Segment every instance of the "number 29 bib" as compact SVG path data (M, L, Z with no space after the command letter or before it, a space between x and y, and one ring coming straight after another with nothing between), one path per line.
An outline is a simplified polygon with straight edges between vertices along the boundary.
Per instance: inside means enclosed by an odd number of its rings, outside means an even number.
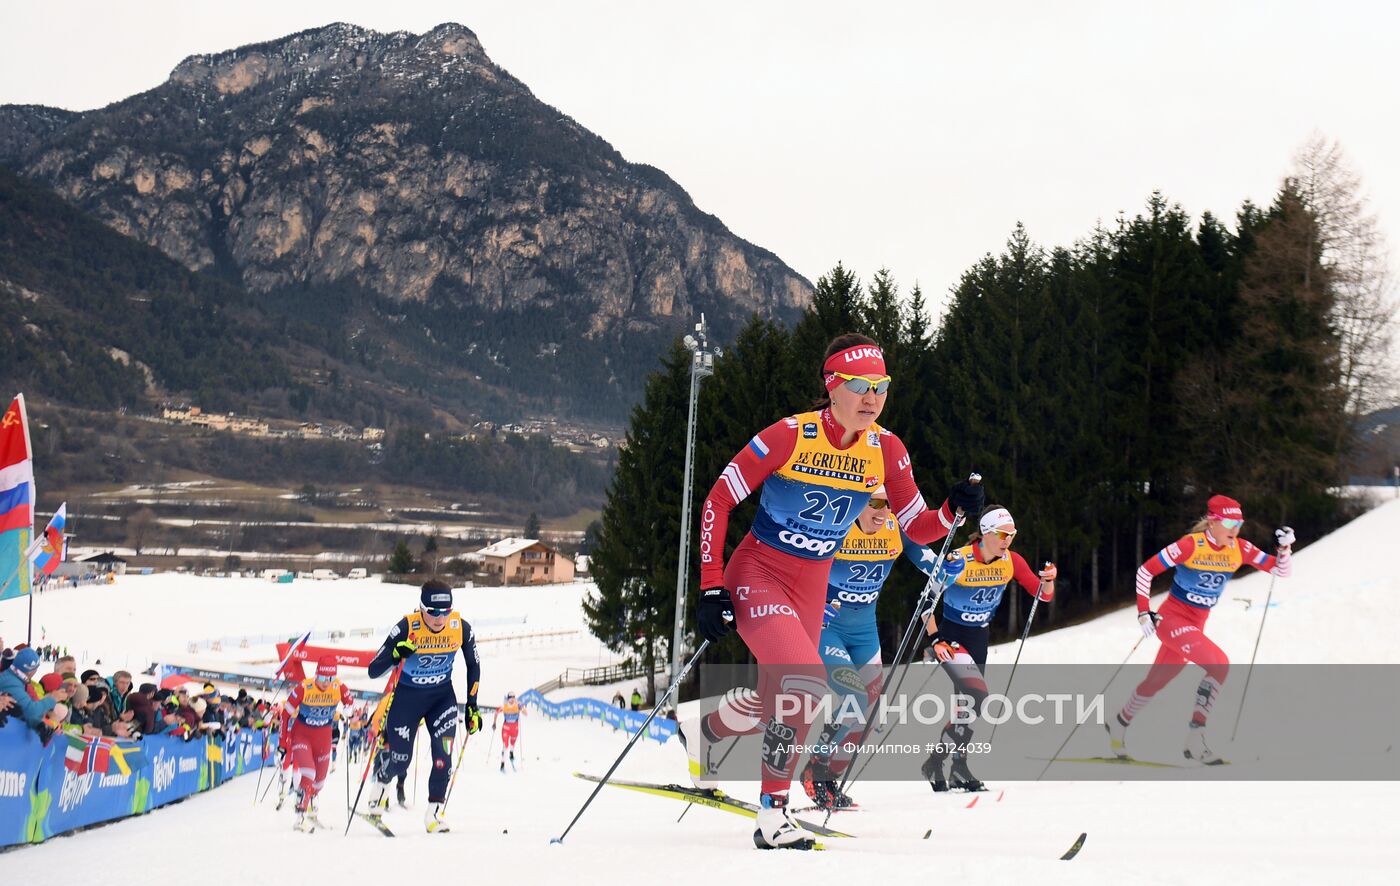
M1223 591L1224 585L1242 565L1242 556L1237 543L1223 549L1215 549L1209 543L1205 534L1201 532L1192 535L1196 547L1188 558L1175 566L1171 595L1189 606L1208 609L1216 605Z

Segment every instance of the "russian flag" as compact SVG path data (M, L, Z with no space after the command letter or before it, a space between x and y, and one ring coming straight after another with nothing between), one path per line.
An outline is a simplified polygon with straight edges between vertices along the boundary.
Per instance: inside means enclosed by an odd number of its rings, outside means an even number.
M33 471L22 396L14 399L0 420L0 533L32 527Z
M63 533L66 522L66 502L64 502L49 522L43 534L32 547L31 557L37 570L46 575L51 575L66 558L66 547Z

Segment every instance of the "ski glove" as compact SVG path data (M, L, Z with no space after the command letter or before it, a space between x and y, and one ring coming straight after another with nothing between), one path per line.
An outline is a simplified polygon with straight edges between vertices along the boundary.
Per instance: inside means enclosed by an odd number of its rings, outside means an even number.
M405 639L397 642L392 650L392 655L395 661L400 661L408 657L416 651L416 645L411 639Z
M966 559L956 552L948 555L941 564L937 574L939 582L946 587L955 582L965 569L967 564Z
M1150 610L1143 610L1138 613L1138 619L1145 638L1153 638L1156 634L1156 629L1161 620L1161 616L1157 613Z
M701 591L697 614L697 626L700 633L708 642L719 642L730 629L733 618L733 608L730 594L726 588L718 587Z
M482 727L482 719L479 709L475 703L468 701L465 711L466 715L465 720L468 735L476 734Z
M975 484L966 479L957 482L952 488L948 495L948 501L955 511L960 511L975 518L980 515L985 505L985 491L980 483Z
M825 628L834 620L839 616L841 604L840 600L833 600L827 602L824 608L822 622L822 627Z
M1279 548L1290 548L1296 542L1296 537L1293 529L1287 526L1283 526L1275 530L1276 541Z
M944 639L936 634L933 637L933 642L931 647L935 658L940 662L951 662L961 649L960 645L957 641Z

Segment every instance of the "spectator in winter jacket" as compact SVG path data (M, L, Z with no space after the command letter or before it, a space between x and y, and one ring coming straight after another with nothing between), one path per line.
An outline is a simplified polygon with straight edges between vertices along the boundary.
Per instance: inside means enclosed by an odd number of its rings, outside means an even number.
M127 697L128 710L133 714L132 726L141 734L152 734L156 732L157 717L153 697L156 690L155 684L145 683Z
M63 686L39 699L37 685L32 682L40 664L38 653L28 648L16 652L11 667L0 673L0 693L7 694L13 701L11 712L17 714L32 728L40 732L45 716L53 712L58 719L66 716L67 707L61 703L67 700L67 691Z
M107 681L111 692L111 698L114 711L119 716L127 710L128 697L133 687L132 675L126 670L119 670Z

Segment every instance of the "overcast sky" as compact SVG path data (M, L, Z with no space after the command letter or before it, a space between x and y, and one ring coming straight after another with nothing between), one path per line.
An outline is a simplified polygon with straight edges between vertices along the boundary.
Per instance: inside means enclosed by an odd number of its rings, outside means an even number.
M1270 201L1297 148L1315 131L1339 140L1365 185L1392 248L1400 239L1400 127L1394 39L1400 29L1400 5L1378 2L865 2L525 2L246 0L235 4L5 0L0 10L0 103L36 103L84 111L154 87L187 55L220 51L341 20L378 30L424 31L447 20L475 30L492 59L631 159L660 167L686 188L699 206L814 280L840 260L864 279L887 266L905 290L917 280L935 305L979 256L1000 249L1017 220L1043 245L1069 244L1097 223L1138 211L1155 188L1196 216L1208 209L1231 220L1242 200Z

